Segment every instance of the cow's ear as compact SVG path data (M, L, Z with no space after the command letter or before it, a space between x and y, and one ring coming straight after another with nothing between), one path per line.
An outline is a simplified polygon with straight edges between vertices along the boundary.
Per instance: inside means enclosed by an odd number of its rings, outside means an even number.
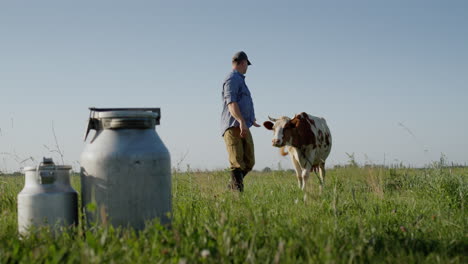
M269 121L265 121L263 124L264 127L269 130L273 130L274 123L273 125L273 123Z
M296 118L291 119L293 120L288 121L286 125L285 124L285 128L289 127L292 128L297 128L299 126L299 122L298 118L294 117Z

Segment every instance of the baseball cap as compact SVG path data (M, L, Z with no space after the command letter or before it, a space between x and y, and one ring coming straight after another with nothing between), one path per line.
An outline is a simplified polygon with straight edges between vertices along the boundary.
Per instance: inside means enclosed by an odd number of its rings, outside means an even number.
M238 61L247 60L248 64L248 65L252 65L250 61L249 61L246 53L242 51L238 51L240 52L235 53L232 59L233 63L234 61Z

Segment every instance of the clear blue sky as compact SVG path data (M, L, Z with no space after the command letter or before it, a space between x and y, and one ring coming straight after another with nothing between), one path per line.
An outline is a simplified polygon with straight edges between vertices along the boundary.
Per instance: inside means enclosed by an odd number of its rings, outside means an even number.
M258 119L262 122L269 116L292 115L303 111L326 119L332 132L333 146L328 165L347 163L346 153L354 153L359 163L393 163L420 166L438 159L443 152L451 162L468 163L468 1L1 1L0 6L0 171L17 170L21 165L15 160L31 157L37 160L44 156L58 157L43 146L54 147L52 123L67 163L76 167L81 153L89 106L104 107L162 107L162 119L157 131L171 152L174 166L187 153L181 165L202 169L224 169L228 164L223 140L219 134L220 98L222 81L231 68L230 59L236 51L245 50L253 63L247 74L246 81L252 93ZM271 144L271 132L261 128L252 128L256 148L257 168L276 167L279 161L284 168L290 168L289 158L282 158ZM22 166L36 164L28 160Z

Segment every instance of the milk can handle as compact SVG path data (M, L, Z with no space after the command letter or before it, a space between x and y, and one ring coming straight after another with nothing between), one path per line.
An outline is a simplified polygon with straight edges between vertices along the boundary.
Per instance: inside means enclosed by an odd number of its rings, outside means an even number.
M44 162L41 162L36 168L36 176L38 180L39 184L51 184L55 182L55 172L53 171L45 172L39 171L39 169L41 165L44 165Z
M84 141L86 141L88 135L90 130L92 129L95 130L98 128L98 120L90 116L88 122L87 128L85 134Z

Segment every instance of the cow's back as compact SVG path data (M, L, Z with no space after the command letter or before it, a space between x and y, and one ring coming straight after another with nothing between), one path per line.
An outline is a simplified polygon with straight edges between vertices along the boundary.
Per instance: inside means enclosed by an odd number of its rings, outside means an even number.
M314 161L313 160L314 165L320 163L320 161L324 162L331 152L332 140L331 134L328 126L324 118L318 117L308 114L309 122L310 122L312 131L316 138L316 145Z

